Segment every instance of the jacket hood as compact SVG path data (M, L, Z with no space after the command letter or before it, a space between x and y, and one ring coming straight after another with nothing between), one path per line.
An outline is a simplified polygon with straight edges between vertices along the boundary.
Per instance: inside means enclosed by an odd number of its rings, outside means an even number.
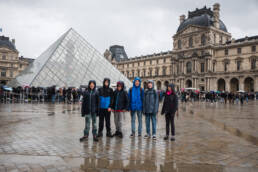
M152 80L148 80L147 83L148 85L148 83L152 83L152 89L154 89L154 81ZM148 86L147 84L147 88L148 89L149 89Z
M116 86L121 85L122 89L120 90L124 90L125 89L124 82L122 81L118 81L117 84L118 85Z
M168 85L168 87L172 88L173 94L176 94L175 87L175 85L171 83L171 84Z
M110 79L108 78L104 78L103 83L103 87L105 88L109 88L110 84ZM108 81L109 85L108 83L108 87L105 86L105 82Z
M135 77L133 81L133 87L137 87L135 85L135 81L139 80L138 81L140 82L139 87L141 86L141 79L139 77Z
M90 80L88 84L88 88L90 91L90 84L93 83L94 85L94 89L93 90L97 89L96 88L96 81L94 80Z

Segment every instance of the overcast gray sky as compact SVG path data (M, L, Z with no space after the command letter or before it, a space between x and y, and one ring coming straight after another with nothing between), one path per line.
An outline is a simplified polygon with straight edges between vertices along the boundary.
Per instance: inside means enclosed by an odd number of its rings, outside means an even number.
M3 31L0 35L4 35L16 39L16 46L22 56L36 58L52 43L67 30L72 27L91 43L97 49L102 53L111 45L117 44L125 46L126 51L129 57L144 55L163 51L172 50L172 37L176 32L179 22L179 16L184 13L187 17L188 10L192 11L196 8L201 8L205 5L212 8L212 5L216 2L221 3L221 18L234 38L238 38L248 36L258 35L258 0L194 0L182 0L178 1L170 0L0 0L0 27Z

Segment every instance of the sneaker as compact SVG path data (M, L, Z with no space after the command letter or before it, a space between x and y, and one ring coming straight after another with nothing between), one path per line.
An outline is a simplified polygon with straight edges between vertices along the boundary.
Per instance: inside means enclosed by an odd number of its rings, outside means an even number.
M175 141L175 137L173 135L170 140L173 141Z
M103 137L103 134L102 133L98 133L97 137Z
M170 137L166 136L162 139L167 140L168 140L168 138Z
M138 134L138 137L141 137L141 134Z
M154 140L156 140L156 136L154 134L152 138Z
M133 132L130 136L131 138L135 136L135 134Z
M94 142L98 142L98 140L97 136L94 136L93 139Z
M150 138L150 135L147 134L143 137L146 139Z
M88 136L86 135L80 138L80 142L84 141L84 140L88 139Z

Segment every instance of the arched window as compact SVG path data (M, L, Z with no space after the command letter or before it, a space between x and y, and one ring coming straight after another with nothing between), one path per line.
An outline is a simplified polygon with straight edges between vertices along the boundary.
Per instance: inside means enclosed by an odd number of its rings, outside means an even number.
M186 66L187 72L187 73L191 73L192 71L192 63L191 62L187 62Z
M189 47L193 47L193 38L191 36L189 39Z
M201 39L201 45L205 45L206 43L206 38L205 34L202 34Z
M181 40L178 40L178 49L181 49Z

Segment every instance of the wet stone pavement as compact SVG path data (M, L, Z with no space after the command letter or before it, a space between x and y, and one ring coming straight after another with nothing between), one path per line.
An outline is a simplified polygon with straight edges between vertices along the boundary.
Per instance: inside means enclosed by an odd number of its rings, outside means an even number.
M130 113L126 113L123 119L123 127L124 139L103 137L98 143L93 142L91 134L88 141L80 143L79 140L83 133L84 125L84 120L80 115L80 105L74 104L0 104L0 172L5 171L33 171L37 172L46 171L50 172L61 171L93 171L110 172L129 171L127 172L140 171L197 172L258 172L258 101L252 101L243 106L239 105L226 105L218 103L211 104L204 102L200 102L180 104L180 117L176 121L176 142L166 141L163 140L165 132L165 121L163 116L158 115L157 132L157 140L155 141L141 137L130 138ZM113 113L112 115L112 128L114 132ZM143 125L143 136L145 133L145 125Z

